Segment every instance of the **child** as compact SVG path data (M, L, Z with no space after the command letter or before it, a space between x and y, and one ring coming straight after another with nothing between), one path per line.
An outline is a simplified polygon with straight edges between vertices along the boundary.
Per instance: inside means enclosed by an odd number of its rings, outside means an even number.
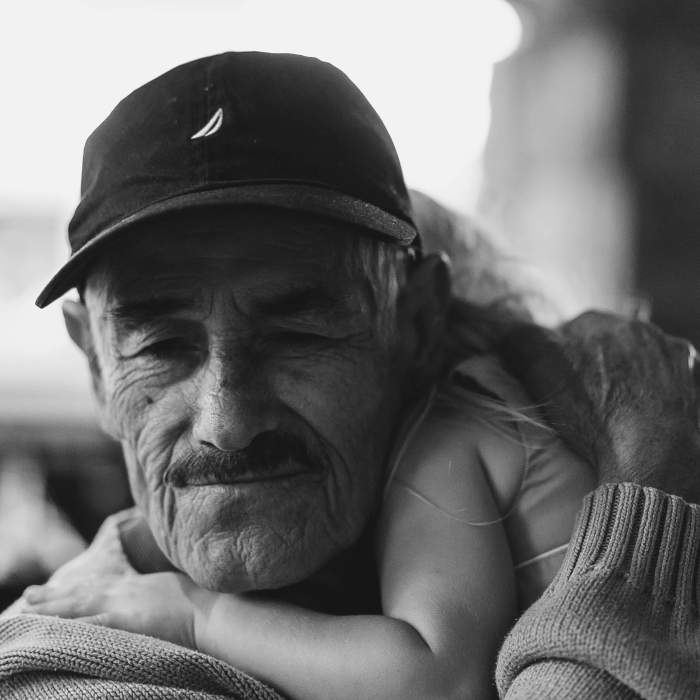
M419 402L405 422L387 472L384 496L372 533L381 600L381 610L333 616L264 593L222 594L201 589L183 574L117 575L27 590L27 612L55 614L147 634L200 650L252 674L296 700L387 698L485 698L495 696L492 678L497 651L517 612L533 602L546 588L561 562L582 497L596 486L593 472L540 425L519 385L507 374L489 348L485 333L483 345L454 355L469 358L456 363L455 369Z

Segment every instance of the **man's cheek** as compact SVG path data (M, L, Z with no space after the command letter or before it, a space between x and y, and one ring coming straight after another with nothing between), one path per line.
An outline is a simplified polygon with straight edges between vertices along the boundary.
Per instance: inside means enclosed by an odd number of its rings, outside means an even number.
M112 358L111 365L105 371L105 383L106 399L116 423L120 429L120 435L126 438L139 429L142 424L149 420L152 413L158 410L158 406L168 394L168 388L163 381L163 370L156 367L144 367L141 363L134 361L116 361Z
M315 426L322 426L344 436L350 436L358 425L368 420L385 393L386 373L385 362L380 362L376 352L358 350L351 347L344 352L329 353L315 362L311 360L303 364L279 367L271 379L276 391L282 402L291 407Z
M132 490L137 501L157 498L163 487L163 476L172 459L173 450L187 429L187 402L183 392L175 388L167 392L153 385L142 373L131 371L123 373L114 384L114 390L111 397L111 408L127 464Z
M385 417L393 411L384 410L388 393L385 373L367 357L365 362L343 362L331 367L320 367L281 382L277 391L283 402L302 418L322 440L331 457L333 466L325 481L325 496L329 513L353 521L363 519L374 500L378 476L382 471L382 462L391 424Z

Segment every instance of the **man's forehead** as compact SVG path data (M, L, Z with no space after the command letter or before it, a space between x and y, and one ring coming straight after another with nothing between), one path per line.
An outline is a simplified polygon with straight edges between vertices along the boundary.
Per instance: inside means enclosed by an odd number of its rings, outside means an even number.
M290 281L289 283L256 289L254 293L243 294L241 299L234 296L224 297L224 301L232 302L237 308L253 316L270 318L281 317L327 317L337 319L353 315L358 309L359 297L341 286L323 283ZM146 295L136 293L112 297L102 311L102 315L112 321L129 326L138 326L166 316L184 315L207 316L211 311L218 290L204 289L189 290L175 287L168 288L164 287Z
M158 222L149 228L143 228L124 237L99 260L88 277L88 284L104 287L119 295L132 294L141 286L153 290L180 285L197 287L197 280L218 275L251 286L287 286L291 279L337 277L344 267L343 262L348 254L350 239L357 235L328 224L277 215L242 213L204 219L190 217L183 220Z
M285 316L311 313L339 317L354 313L372 301L364 298L370 291L355 278L346 262L355 234L337 228L314 225L305 226L278 217L247 217L230 222L197 222L192 226L179 225L171 229L162 224L147 231L138 231L97 265L88 280L89 303L99 315L135 323L156 317L181 313L209 313L216 298L223 298L248 312L269 316Z

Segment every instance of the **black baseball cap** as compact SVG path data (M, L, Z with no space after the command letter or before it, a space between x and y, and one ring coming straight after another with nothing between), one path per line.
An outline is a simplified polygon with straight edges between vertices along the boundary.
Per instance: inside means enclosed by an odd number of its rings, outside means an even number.
M84 152L80 202L67 230L72 255L37 298L36 305L43 308L80 282L87 266L109 241L155 217L196 208L258 207L304 213L353 224L356 230L408 247L417 235L396 149L382 121L361 92L342 71L320 60L299 55L252 52L230 52L182 64L126 96L87 140Z

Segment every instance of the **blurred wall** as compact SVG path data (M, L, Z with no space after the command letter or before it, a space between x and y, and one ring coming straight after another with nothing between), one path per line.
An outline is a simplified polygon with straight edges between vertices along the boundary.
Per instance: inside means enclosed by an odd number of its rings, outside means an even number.
M625 55L612 28L595 16L581 11L580 3L536 1L514 3L523 23L523 38L520 50L495 67L491 94L492 122L484 157L484 181L479 204L481 217L511 240L522 256L550 273L554 294L567 315L591 306L619 309L627 305L633 289L630 261L632 256L632 212L630 182L620 156L620 134L623 128L624 110Z
M603 5L606 17L618 33L626 55L625 125L622 133L623 159L635 192L635 246L634 267L636 283L652 300L653 319L667 331L690 339L700 348L700 3L695 0L624 2L618 0L615 12Z
M681 0L671 3L654 0L511 0L523 20L524 36L521 49L496 67L492 89L493 120L485 155L485 182L480 201L481 216L503 231L525 255L556 271L572 292L568 312L576 312L587 306L600 306L628 313L648 304L654 321L668 331L700 343L700 235L700 2Z
M43 314L32 303L44 280L49 278L65 258L60 207L49 199L0 197L0 324L3 334L0 344L0 610L10 604L28 584L43 583L56 568L77 555L92 538L107 515L132 504L120 449L98 429L91 406L88 375L84 359L66 338L59 303Z

